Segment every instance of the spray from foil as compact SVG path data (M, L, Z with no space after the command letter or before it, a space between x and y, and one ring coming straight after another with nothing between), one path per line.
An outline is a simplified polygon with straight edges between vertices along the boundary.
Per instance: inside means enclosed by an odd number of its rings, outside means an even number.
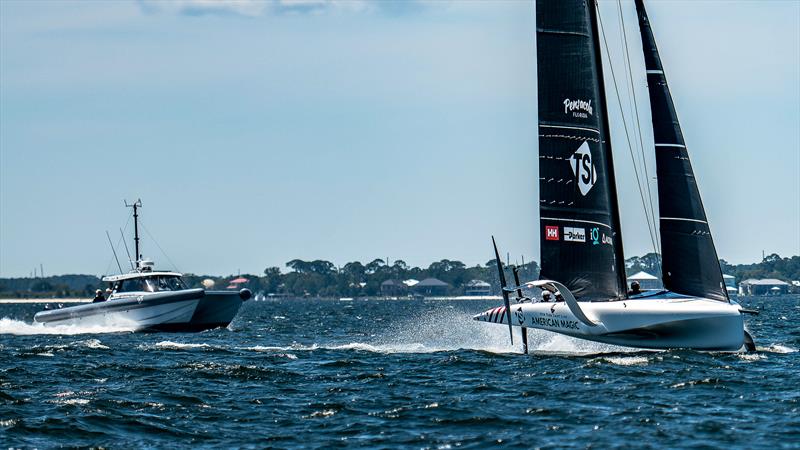
M0 335L4 334L17 335L67 335L90 334L125 332L134 331L136 327L134 322L120 319L110 320L100 319L95 322L91 322L69 325L47 325L35 322L31 323L27 323L23 321L6 318L0 319Z
M389 326L374 338L373 342L348 344L349 348L390 353L421 353L460 350L464 349L498 353L522 353L521 345L511 345L506 327L472 320L473 313L446 308L426 312L423 316L415 318L404 318ZM542 330L528 329L529 352L541 354L586 355L605 353L636 352L641 350L587 341ZM515 343L521 342L521 329L514 326Z

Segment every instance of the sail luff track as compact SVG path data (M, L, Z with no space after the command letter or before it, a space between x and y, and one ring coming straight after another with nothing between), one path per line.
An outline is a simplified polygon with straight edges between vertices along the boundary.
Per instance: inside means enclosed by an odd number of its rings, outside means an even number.
M716 251L701 198L664 71L647 14L642 0L635 0L644 54L652 117L658 188L662 259L662 276L665 288L673 292L724 301L728 300Z

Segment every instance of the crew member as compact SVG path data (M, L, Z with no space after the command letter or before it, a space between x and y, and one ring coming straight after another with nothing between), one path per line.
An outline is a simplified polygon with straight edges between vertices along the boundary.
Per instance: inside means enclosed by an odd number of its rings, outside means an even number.
M543 290L542 293L542 302L551 302L552 300L552 296L551 292L547 290Z
M628 295L638 295L642 293L640 287L640 285L638 281L633 281L631 284L631 288L629 292L628 291Z
M103 291L99 289L97 289L93 301L92 300L93 303L102 302L106 300L103 294Z

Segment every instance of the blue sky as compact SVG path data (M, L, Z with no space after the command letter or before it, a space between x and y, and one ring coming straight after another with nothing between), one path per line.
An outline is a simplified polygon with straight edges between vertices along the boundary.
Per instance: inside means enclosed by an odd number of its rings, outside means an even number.
M217 2L212 0L83 2L0 1L0 276L26 276L42 262L46 273L105 273L111 258L104 230L117 237L128 216L122 199L143 198L143 223L181 271L215 274L258 271L294 259L328 259L337 264L386 256L420 266L445 257L480 265L492 257L489 236L494 234L505 251L538 259L535 20L532 2L412 2L325 1ZM647 4L720 256L734 263L758 261L763 250L789 256L800 252L800 3L789 1L663 1ZM616 102L610 101L625 247L628 256L646 253L651 247ZM633 2L624 1L624 7L645 146L652 142ZM614 66L621 83L624 76L616 2L600 2ZM165 267L171 265L145 234L144 253ZM629 120L628 96L622 93Z

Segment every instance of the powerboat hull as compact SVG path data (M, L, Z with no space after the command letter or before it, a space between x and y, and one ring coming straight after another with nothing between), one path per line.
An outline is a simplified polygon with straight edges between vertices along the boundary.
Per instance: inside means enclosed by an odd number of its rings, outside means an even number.
M182 291L131 294L117 298L113 297L108 301L39 312L34 317L34 321L48 325L105 325L110 324L130 327L136 331L199 331L228 326L235 316L244 300L249 298L250 291L244 290L239 292L219 291L206 291L202 289L187 289Z
M512 326L541 329L588 340L617 345L649 349L685 348L710 351L739 351L745 344L744 320L738 304L722 302L708 299L667 294L662 296L603 302L576 302L585 317L579 318L566 302L529 302L510 304L510 315L503 306L486 311L475 316L475 320L508 325L510 316Z
M190 320L185 323L168 322L148 327L149 330L156 331L202 331L210 329L227 327L237 314L242 304L249 296L249 290L246 294L240 291L206 291L204 296L198 302Z

